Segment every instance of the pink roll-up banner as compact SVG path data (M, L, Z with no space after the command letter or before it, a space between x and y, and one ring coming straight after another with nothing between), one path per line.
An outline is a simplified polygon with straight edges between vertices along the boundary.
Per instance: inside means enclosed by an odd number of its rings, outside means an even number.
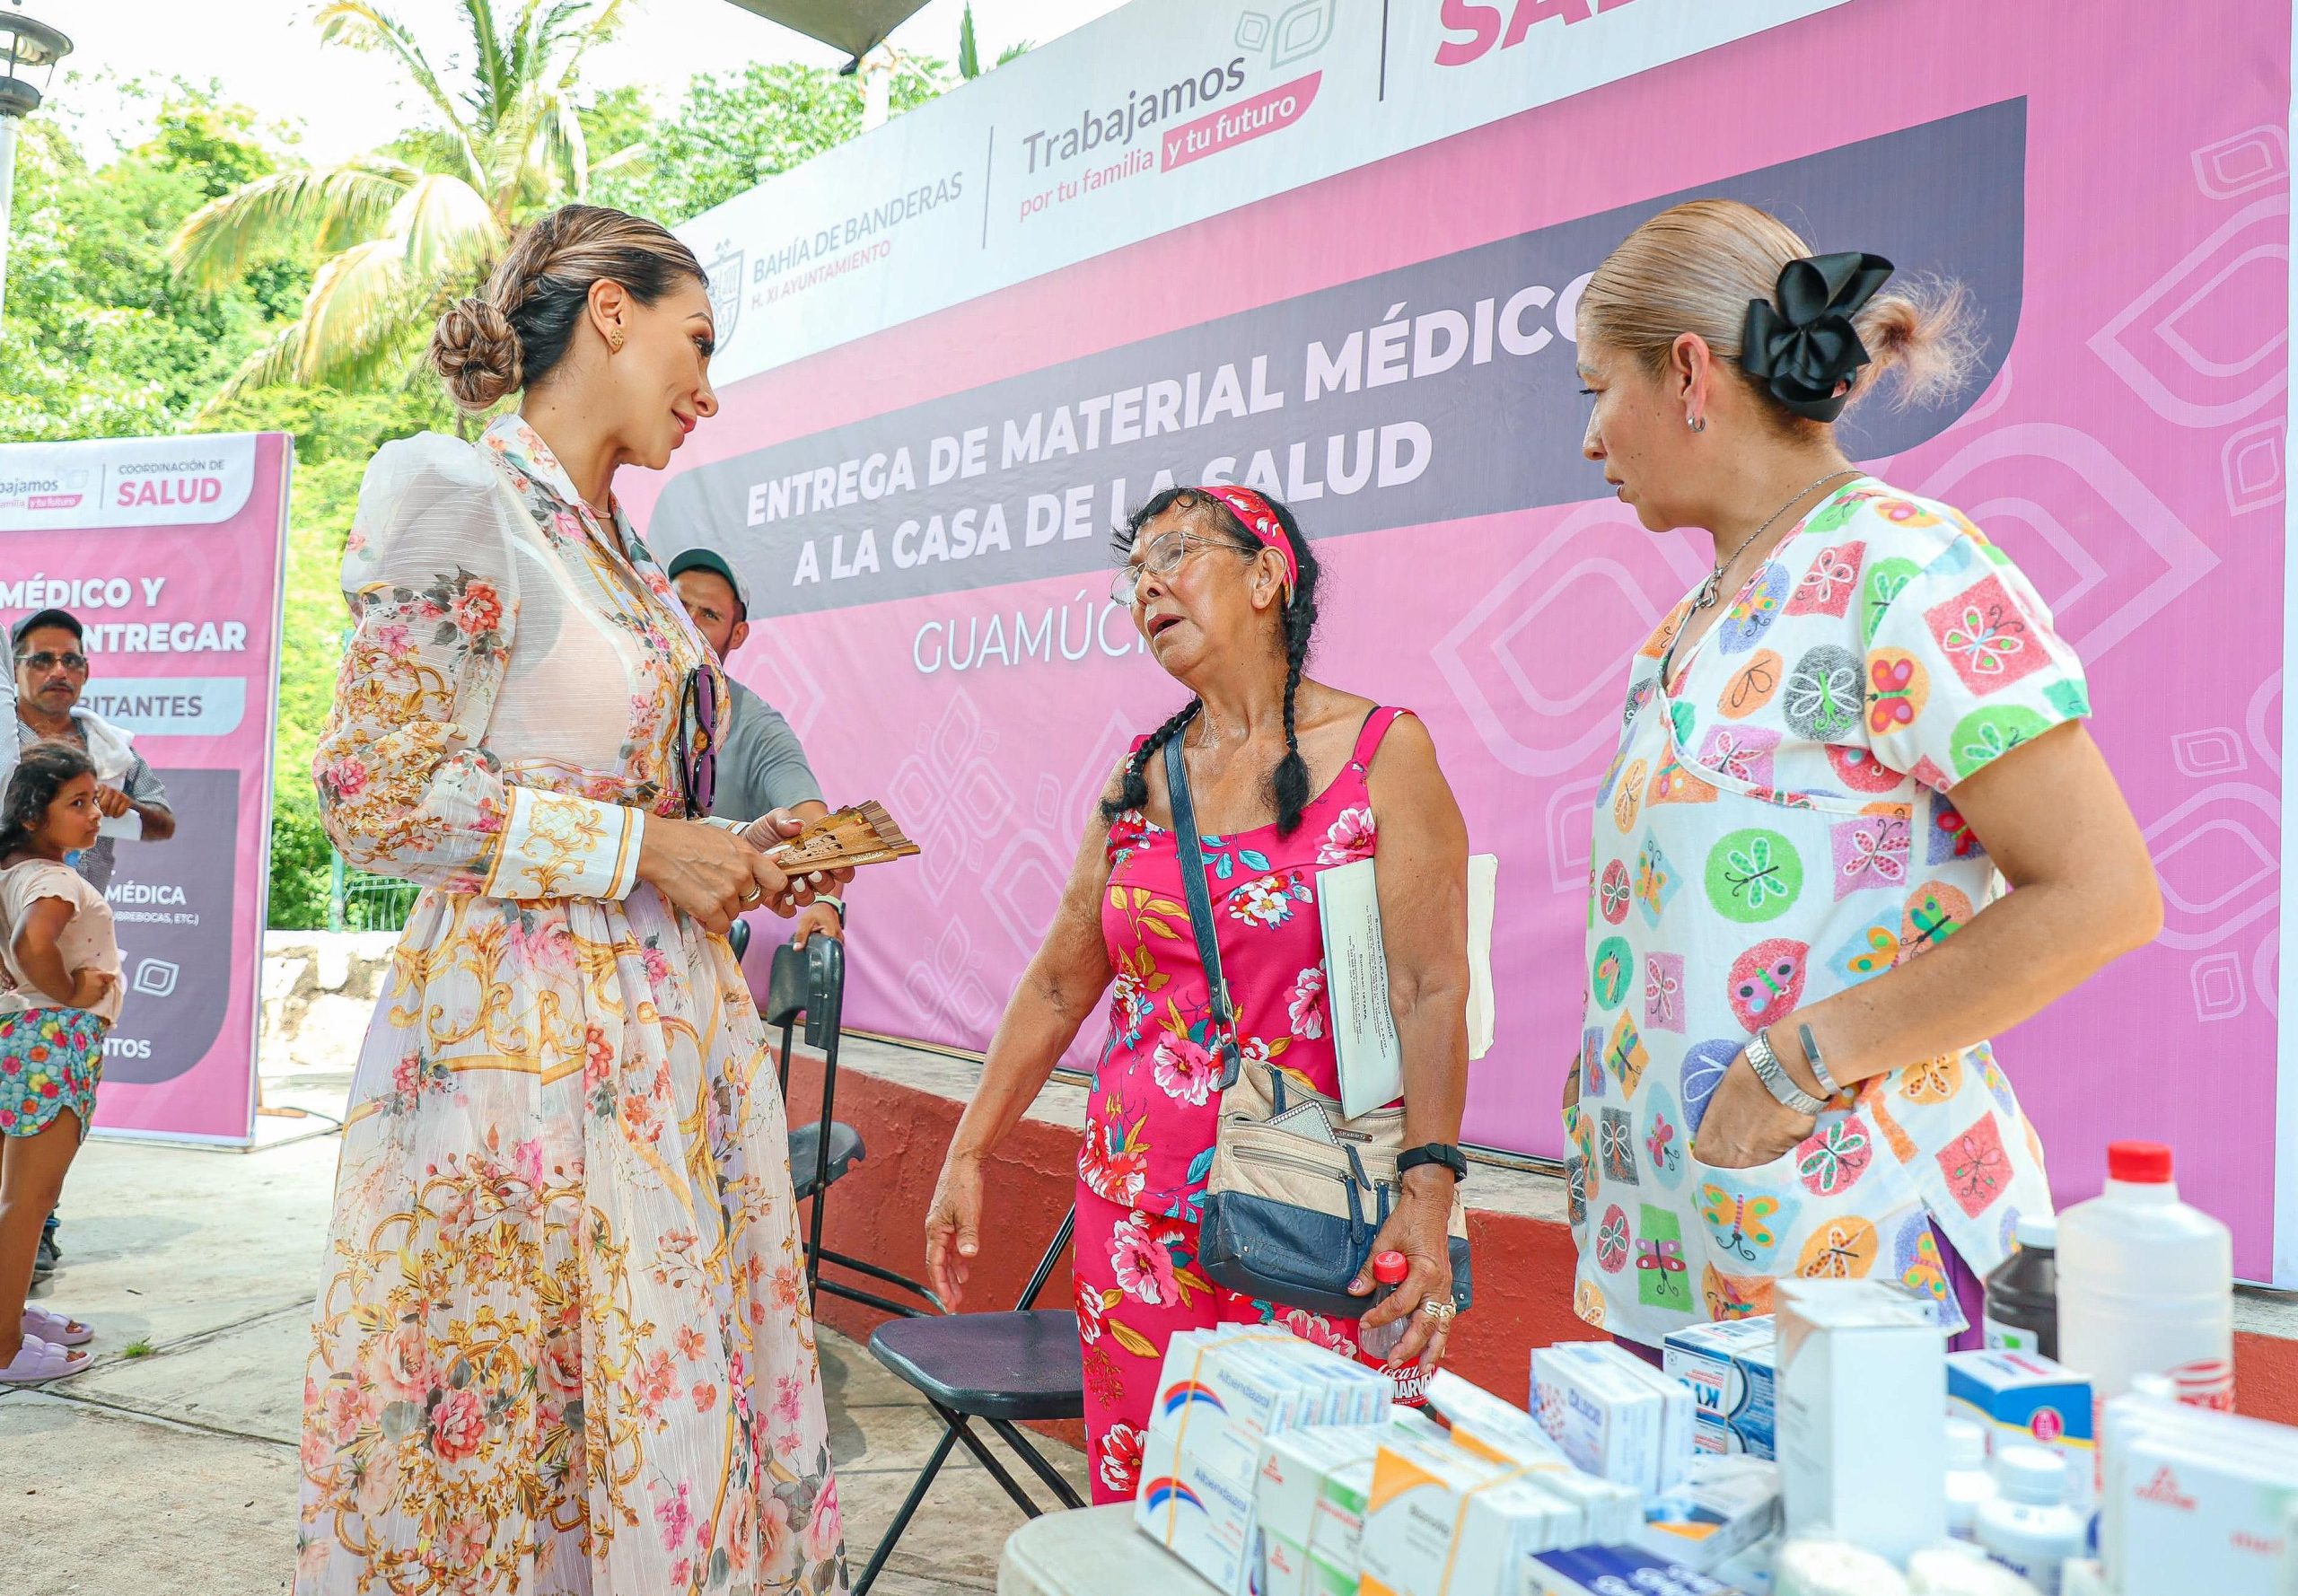
M1890 482L1966 510L2033 576L2091 671L2095 726L2161 865L2169 923L2160 940L1998 1041L2066 1201L2097 1192L2109 1138L2169 1140L2185 1194L2232 1223L2242 1275L2298 1286L2298 1065L2284 1066L2281 933L2292 11L2287 0L2221 0L2197 31L2151 0L1143 0L698 218L680 230L712 272L724 407L662 476L630 491L660 554L703 542L725 550L752 587L754 637L732 668L788 715L833 797L884 799L926 852L855 883L848 1020L863 1028L979 1048L1048 924L1089 810L1126 744L1182 701L1106 597L1112 522L1166 481L1244 480L1291 501L1332 577L1313 672L1425 719L1480 848L1500 855L1497 1046L1471 1072L1466 1134L1495 1148L1557 1155L1558 1089L1578 1038L1591 799L1612 749L1628 653L1705 568L1705 542L1645 534L1583 457L1571 311L1584 277L1636 224L1683 197L1724 194L1779 213L1823 250L1865 250L1963 285L1983 318L1984 370L1952 402L1855 411L1844 441ZM1089 1064L1103 1039L1094 1021L1070 1056Z
M80 704L127 734L163 785L179 828L168 841L117 840L115 871L107 890L122 954L124 1012L108 1039L95 1121L97 1134L245 1145L253 1140L261 951L268 890L270 802L292 439L283 434L108 440L0 446L0 627L53 606L83 622L91 674ZM13 767L16 733L10 727L0 767Z

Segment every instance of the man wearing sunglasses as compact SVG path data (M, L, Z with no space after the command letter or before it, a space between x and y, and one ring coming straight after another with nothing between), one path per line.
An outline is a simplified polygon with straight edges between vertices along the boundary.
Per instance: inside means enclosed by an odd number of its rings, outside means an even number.
M66 860L100 892L108 887L114 873L116 840L122 837L156 842L172 837L177 824L162 784L125 733L79 705L90 676L82 624L67 611L48 608L23 618L11 631L14 666L13 680L17 739L0 759L0 786L13 774L19 750L48 739L72 742L86 750L96 766L101 827L95 845ZM44 1228L35 1263L35 1280L47 1277L57 1267L57 1218L51 1214Z
M796 734L780 713L729 674L730 702L722 712L712 811L717 819L747 821L779 809L807 823L829 812ZM726 559L713 550L696 547L676 555L666 568L685 609L721 663L749 637L747 587ZM819 897L795 917L793 941L802 945L815 933L842 940L845 908L839 897Z
M26 618L12 630L19 749L47 739L69 741L85 749L96 766L103 824L97 842L71 863L99 891L108 888L116 866L115 849L118 837L162 842L173 837L177 824L162 783L126 734L79 704L91 677L82 624L67 611L48 608Z

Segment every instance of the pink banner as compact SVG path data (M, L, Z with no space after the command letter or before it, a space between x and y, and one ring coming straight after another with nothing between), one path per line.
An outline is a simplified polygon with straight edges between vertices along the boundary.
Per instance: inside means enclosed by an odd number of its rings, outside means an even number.
M1889 481L1960 505L2011 550L2048 599L2091 671L2098 738L2124 783L2162 867L2170 920L2161 941L1999 1042L2067 1200L2097 1191L2107 1139L2147 1135L2176 1144L2186 1194L2232 1224L2243 1274L2274 1273L2291 13L2278 0L2227 0L2203 40L2163 49L2163 10L2141 0L1859 0L1214 216L743 380L659 491L658 548L711 541L744 566L761 619L735 671L788 715L835 796L881 796L926 846L924 860L856 885L850 1021L896 1034L980 1047L1048 921L1087 811L1127 742L1180 701L1103 599L1111 513L1170 473L1251 478L1293 498L1333 578L1313 672L1425 719L1481 848L1500 854L1499 1045L1472 1073L1467 1133L1494 1146L1557 1153L1557 1092L1577 1041L1591 797L1613 745L1628 651L1704 569L1698 547L1645 535L1578 455L1568 310L1578 282L1635 223L1682 196L1724 192L1780 210L1825 249L1867 249L1968 284L1984 311L1989 378L1946 412L1864 411L1848 441ZM1103 1040L1096 1021L1071 1054L1089 1063Z
M108 1040L95 1128L113 1134L243 1144L252 1138L261 942L268 893L269 802L291 439L269 434L0 446L0 626L51 605L71 611L84 625L92 672L81 704L127 732L163 785L179 829L165 843L120 839L107 897L117 921L127 993L123 1014Z

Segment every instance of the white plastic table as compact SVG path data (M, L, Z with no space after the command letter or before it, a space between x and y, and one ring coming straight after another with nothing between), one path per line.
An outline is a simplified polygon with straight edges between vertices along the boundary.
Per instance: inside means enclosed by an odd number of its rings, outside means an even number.
M1219 1590L1133 1526L1133 1505L1121 1504L1046 1514L1031 1521L1010 1536L999 1561L997 1596L1223 1596Z

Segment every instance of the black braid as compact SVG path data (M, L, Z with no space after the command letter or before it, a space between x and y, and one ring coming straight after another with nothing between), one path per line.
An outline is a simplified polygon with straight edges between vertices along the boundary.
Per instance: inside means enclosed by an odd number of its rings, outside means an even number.
M1202 701L1194 699L1162 724L1127 762L1119 794L1102 805L1103 819L1112 820L1127 811L1145 811L1149 797L1145 774L1146 766L1166 742L1181 732L1201 710Z
M1318 586L1321 569L1289 508L1271 498L1269 504L1291 545L1299 571L1299 581L1283 614L1287 667L1284 709L1286 753L1276 768L1272 783L1278 807L1278 836L1288 838L1301 827L1302 812L1312 798L1307 765L1299 751L1295 729L1295 696L1310 653L1318 616Z
M1297 690L1310 652L1318 614L1317 587L1321 569L1289 508L1273 498L1267 499L1293 548L1300 579L1282 615L1287 667L1284 706L1286 752L1273 772L1272 786L1278 808L1277 828L1280 837L1289 837L1301 827L1302 813L1311 799L1308 767L1298 749L1294 719ZM1220 531L1242 550L1258 551L1262 546L1222 501L1184 487L1162 490L1133 513L1115 540L1119 558L1126 558L1146 525L1170 510L1202 510L1214 518ZM1144 809L1149 798L1145 768L1166 741L1180 733L1203 708L1200 701L1193 700L1156 730L1126 765L1118 794L1101 806L1103 819L1112 820L1127 811Z

